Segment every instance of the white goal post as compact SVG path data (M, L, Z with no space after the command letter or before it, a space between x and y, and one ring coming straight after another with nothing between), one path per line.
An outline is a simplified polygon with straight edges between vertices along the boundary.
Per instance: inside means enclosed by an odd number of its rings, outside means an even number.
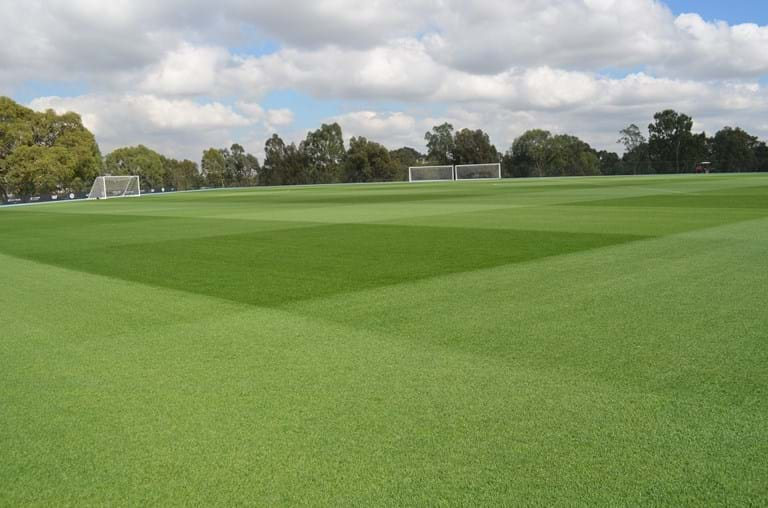
M94 182L87 199L106 199L118 197L133 197L141 195L140 183L139 176L98 176Z
M452 165L443 165L441 166L421 166L409 167L408 175L409 177L409 182L425 182L452 181L454 178L454 169Z
M501 179L501 163L487 163L485 164L475 164L459 165L455 166L455 178L457 181L462 180L495 179Z

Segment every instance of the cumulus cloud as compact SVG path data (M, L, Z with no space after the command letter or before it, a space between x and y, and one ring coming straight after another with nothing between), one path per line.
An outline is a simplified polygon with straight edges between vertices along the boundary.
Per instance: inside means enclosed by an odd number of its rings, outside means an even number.
M340 124L347 139L353 136L362 136L381 143L390 148L406 145L419 146L424 142L419 140L419 133L417 121L413 116L402 112L395 112L383 113L372 111L356 111L337 116L330 120Z
M371 0L364 2L356 0L328 0L320 2L307 2L303 0L263 0L256 2L234 0L235 11L240 13L240 19L249 22L268 35L292 46L303 48L315 48L329 45L360 48L372 47L392 39L421 31L431 21L431 14L441 8L440 0Z
M53 109L58 112L75 111L81 114L85 126L95 133L103 151L107 152L117 147L135 144L147 144L161 149L166 153L198 160L201 151L208 146L220 146L201 144L217 142L224 147L229 140L229 133L231 129L258 125L225 104L217 103L200 104L187 99L165 99L150 94L118 96L112 95L87 95L69 98L55 97L42 97L32 101L29 106L37 110Z
M267 121L269 125L276 126L282 126L289 125L293 122L294 118L294 113L290 109L284 108L277 109L267 110Z
M265 115L265 110L260 104L251 102L243 101L239 101L236 106L238 110L245 116L253 121L259 121L264 119Z
M142 89L148 92L169 95L204 95L210 93L216 83L217 73L230 57L227 51L221 48L202 46L196 46L186 43L167 53L162 60L148 69L139 86Z
M651 66L657 68L659 72L670 74L683 74L691 77L708 78L734 78L758 76L768 72L768 26L759 26L755 24L742 24L731 26L722 21L708 22L694 12L676 17L674 24L679 34L679 44L676 51L672 53L670 58Z
M605 66L623 67L643 64L657 57L674 45L675 34L674 17L667 7L654 0L613 1L609 0L527 0L516 2L485 0L448 0L446 8L436 12L437 25L441 28L426 38L431 53L438 60L456 68L477 73L495 73L514 66L544 65L593 70Z
M263 107L271 91L289 90L313 97L317 101L332 100L344 114L330 115L351 135L363 135L395 147L405 144L423 147L423 132L443 119L462 127L484 128L502 148L528 127L572 132L599 146L613 148L617 130L629 122L645 124L656 110L674 107L694 116L698 126L709 130L736 123L761 136L767 135L768 93L761 83L768 72L768 26L707 20L695 13L676 15L660 0L375 0L362 3L351 0L325 0L309 3L298 0L224 0L214 3L197 0L113 0L8 0L0 21L0 94L23 90L29 82L81 82L88 93L69 98L47 97L32 101L33 107L78 110L105 149L138 142L155 143L172 153L198 154L208 146L223 146L237 139L257 140L274 130L287 129L296 132L315 127L301 122L307 112L282 104ZM268 41L267 50L247 50Z

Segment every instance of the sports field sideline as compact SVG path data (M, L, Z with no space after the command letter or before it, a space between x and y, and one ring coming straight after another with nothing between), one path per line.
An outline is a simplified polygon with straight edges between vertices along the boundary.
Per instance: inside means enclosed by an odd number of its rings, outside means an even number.
M227 190L0 209L0 505L81 504L432 505L568 504L577 499L586 504L765 505L768 498L768 175L697 175Z

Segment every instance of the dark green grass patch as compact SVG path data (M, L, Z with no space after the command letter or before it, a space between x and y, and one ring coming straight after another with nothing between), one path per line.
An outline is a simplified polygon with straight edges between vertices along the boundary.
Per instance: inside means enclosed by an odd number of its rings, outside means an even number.
M376 225L334 225L307 228L111 246L103 249L90 244L88 249L47 250L31 253L26 249L15 252L26 258L81 271L214 296L238 302L268 306L280 305L286 302L375 287L396 284L446 274L469 271L570 253L641 239L634 235L577 233Z
M21 257L38 255L45 252L63 252L76 251L83 252L111 247L162 242L177 239L191 239L245 233L254 233L315 226L317 223L304 222L193 218L119 214L48 213L36 212L18 213L7 213L0 222L0 252ZM72 254L79 257L83 254Z
M491 229L532 229L548 231L581 232L603 234L626 234L654 236L678 233L743 221L767 216L766 212L760 209L745 208L719 209L695 209L679 207L670 208L628 207L610 209L600 206L569 206L564 204L541 207L530 206L418 217L411 217L390 221L390 223L427 226L484 228Z

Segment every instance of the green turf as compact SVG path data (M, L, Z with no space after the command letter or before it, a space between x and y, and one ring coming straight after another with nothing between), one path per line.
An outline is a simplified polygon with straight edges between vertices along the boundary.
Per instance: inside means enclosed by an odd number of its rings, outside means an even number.
M768 494L768 175L598 178L233 190L0 209L0 505L568 505L766 505Z

